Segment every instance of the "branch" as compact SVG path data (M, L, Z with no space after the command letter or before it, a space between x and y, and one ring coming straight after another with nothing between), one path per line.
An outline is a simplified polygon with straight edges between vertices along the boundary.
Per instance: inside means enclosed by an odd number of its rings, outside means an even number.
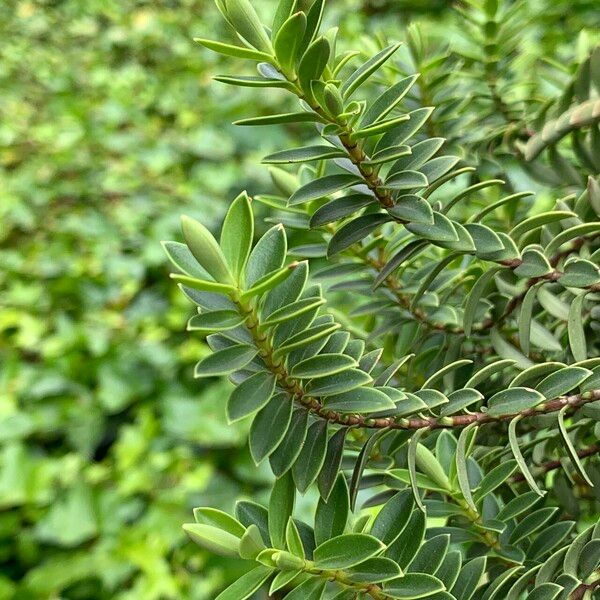
M279 386L292 396L294 400L309 410L316 416L341 426L371 429L401 429L406 430L452 428L462 428L473 423L482 424L509 421L518 416L525 417L557 412L566 406L574 410L586 404L600 399L600 389L588 391L584 393L558 397L532 408L516 413L495 417L483 411L473 413L442 417L406 418L387 417L381 418L372 418L356 414L344 414L326 408L320 398L312 396L303 389L300 381L289 374L282 359L278 361L274 358L275 350L269 337L261 331L259 316L255 308L237 299L236 303L239 309L246 317L246 324L260 355L268 369L276 376Z
M560 460L553 460L539 465L539 470L540 474L545 474L553 470L561 468L562 464ZM589 457L594 455L600 453L600 445L595 444L577 452L577 456L581 459ZM521 472L513 476L512 481L517 482L526 480Z

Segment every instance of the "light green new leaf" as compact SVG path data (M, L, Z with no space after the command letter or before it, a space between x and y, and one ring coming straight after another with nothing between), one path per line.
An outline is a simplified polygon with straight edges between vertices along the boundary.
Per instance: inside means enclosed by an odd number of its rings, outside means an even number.
M241 281L244 270L252 244L254 228L254 221L250 201L247 195L244 191L232 203L225 218L221 232L220 245L227 263L237 282Z
M226 259L216 240L204 225L193 219L186 216L182 216L181 221L184 238L188 247L193 255L200 264L218 283L227 284L233 284L234 280L228 267Z
M224 0L227 16L238 33L248 42L258 50L272 55L272 48L270 40L266 33L265 29L251 4L250 0Z
M245 600L251 596L261 587L274 571L273 569L263 566L258 566L238 579L218 596L215 600Z
M226 531L214 526L201 523L190 523L183 525L183 529L192 541L210 551L223 556L237 556L240 542L240 538Z

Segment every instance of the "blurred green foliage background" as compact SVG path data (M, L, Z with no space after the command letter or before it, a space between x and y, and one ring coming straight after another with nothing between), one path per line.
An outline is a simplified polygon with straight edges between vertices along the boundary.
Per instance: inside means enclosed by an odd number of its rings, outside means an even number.
M266 152L288 146L285 129L274 127L258 132L229 125L233 119L251 114L255 95L210 82L217 72L233 72L232 60L221 70L219 57L194 45L193 36L224 38L222 21L211 0L4 0L0 5L2 40L0 47L0 497L0 599L209 599L237 574L235 563L205 554L187 541L180 527L197 504L229 509L240 494L260 498L268 493L271 474L253 466L244 447L246 428L228 426L223 415L228 382L201 384L192 379L193 365L206 351L201 339L183 335L192 308L169 280L160 240L177 239L181 212L218 225L229 200L243 188L252 193L269 191L268 172L258 164ZM338 0L329 14L352 37L385 24L391 32L406 21L407 7L442 20L451 3L437 0ZM262 96L261 110L281 102L280 95ZM276 1L261 0L257 5L272 15Z

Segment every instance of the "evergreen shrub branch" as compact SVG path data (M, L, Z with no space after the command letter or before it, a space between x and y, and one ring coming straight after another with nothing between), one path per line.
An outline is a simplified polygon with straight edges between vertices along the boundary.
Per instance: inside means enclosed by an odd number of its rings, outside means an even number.
M546 191L550 201L514 186L514 161L539 174L549 167L531 162L572 132L597 124L592 118L555 124L540 138L524 133L531 111L526 93L516 103L506 98L504 85L518 80L516 31L526 8L522 2L474 1L460 13L468 40L482 51L453 56L412 27L406 34L407 46L370 39L369 53L347 48L335 28L321 32L325 3L281 0L267 26L248 0L217 0L217 5L236 37L235 43L200 39L205 48L257 64L258 74L215 77L227 85L286 90L299 100L298 111L247 117L236 124L246 127L300 125L312 133L311 143L267 155L274 190L251 199L244 191L232 203L217 239L202 223L183 217L183 242L165 242L165 250L178 271L171 276L198 309L187 329L206 338L211 352L194 367L199 379L228 375L234 386L225 408L230 422L250 419L249 452L257 465L268 460L275 479L268 507L241 499L233 516L213 508L199 507L185 530L194 541L212 551L254 562L255 566L218 596L218 600L242 600L262 589L285 599L426 598L433 600L595 598L600 584L599 468L596 443L600 432L600 270L600 188L593 172L585 181L577 152L569 166L569 194L558 183ZM455 79L469 76L486 89L475 106L456 98ZM308 524L294 504L298 491L316 500L314 519ZM458 122L469 123L469 110L481 111L481 136L461 133ZM266 231L254 218L257 203L268 212ZM427 72L421 89L418 74L407 72L407 64L419 65ZM493 163L499 177L487 178L483 166ZM551 150L555 167L571 159ZM429 124L436 98L440 100L440 116ZM585 67L596 74L597 55ZM517 142L532 137L524 151Z

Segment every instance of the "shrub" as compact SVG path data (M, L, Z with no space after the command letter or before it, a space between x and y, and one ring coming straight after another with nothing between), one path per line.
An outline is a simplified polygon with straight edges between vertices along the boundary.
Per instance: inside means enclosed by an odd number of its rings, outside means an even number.
M172 277L198 309L187 328L205 337L212 351L195 366L196 378L228 375L235 386L226 403L229 421L252 419L248 445L256 465L268 461L275 477L268 507L241 499L233 516L213 508L196 508L195 523L183 526L192 540L214 552L255 562L255 566L217 598L241 600L264 588L289 600L327 598L536 599L599 597L600 555L598 436L600 432L600 343L597 301L600 296L600 190L598 182L600 51L592 49L576 68L555 75L564 92L549 91L544 70L532 71L542 57L523 50L537 45L546 31L520 2L467 2L449 31L462 30L451 49L413 25L405 34L405 48L372 35L365 42L368 53L345 47L335 28L320 33L324 2L303 3L281 0L267 28L247 0L217 0L218 8L237 35L236 43L199 39L208 49L258 63L258 75L221 75L215 79L230 85L285 90L300 102L286 113L265 112L236 122L242 126L290 124L316 128L316 141L265 157L280 193L253 197L241 192L232 203L217 240L199 221L182 218L184 243L170 242L164 246L177 271ZM296 495L318 490L314 520L301 520L295 508ZM273 225L254 243L254 205L267 205ZM524 171L538 179L538 196L523 190ZM297 243L288 249L286 230ZM409 65L423 69L419 79Z

